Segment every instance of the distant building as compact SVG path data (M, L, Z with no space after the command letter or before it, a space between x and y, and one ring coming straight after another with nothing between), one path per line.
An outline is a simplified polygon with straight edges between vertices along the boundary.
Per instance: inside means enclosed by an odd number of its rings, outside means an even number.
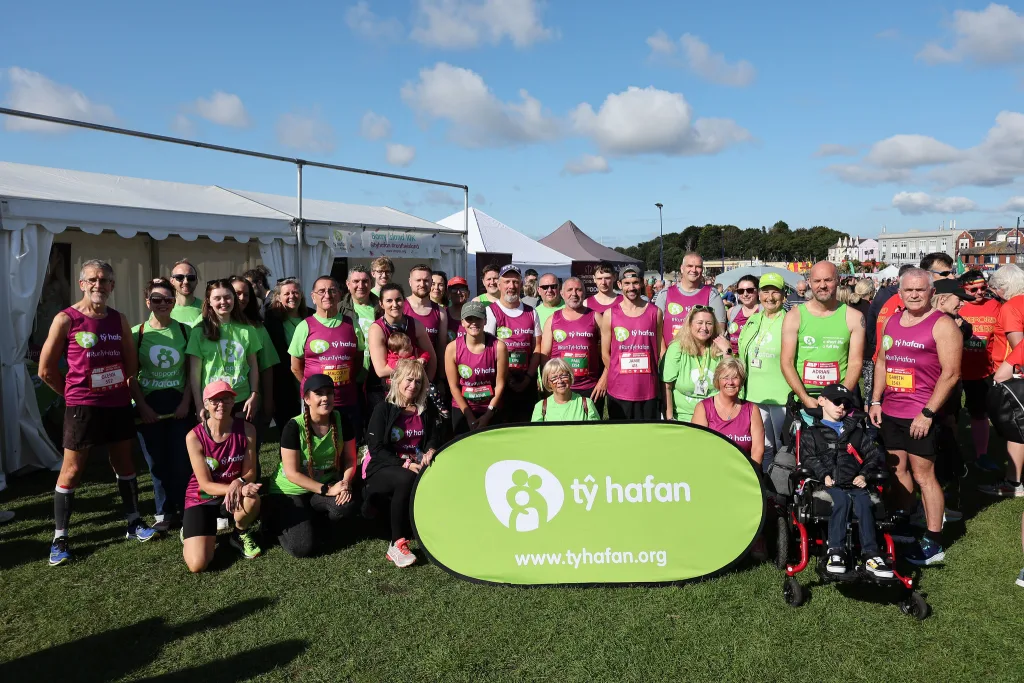
M1019 240L1017 228L999 228L960 231L956 238L956 246L958 254L964 254L966 251L999 243L1005 243L1014 244Z
M976 246L960 251L960 257L963 261L966 268L978 270L987 270L994 269L1001 265L1010 264L1020 264L1024 259L1024 247L1015 243L1015 234L1009 239L993 241L983 246ZM1016 233L1015 229L1011 232Z
M948 229L933 231L925 231L913 230L903 233L888 233L883 226L883 231L879 236L879 253L878 260L897 267L907 263L918 263L923 256L930 253L943 252L955 260L957 250L959 233Z
M844 236L832 247L828 251L828 260L837 265L845 261L873 261L879 259L879 242L874 239L864 239L857 237Z

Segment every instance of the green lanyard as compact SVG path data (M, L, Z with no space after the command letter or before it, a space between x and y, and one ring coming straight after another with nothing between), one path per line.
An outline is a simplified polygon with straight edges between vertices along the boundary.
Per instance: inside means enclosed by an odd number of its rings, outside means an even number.
M757 332L754 341L753 357L756 358L759 356L759 351L764 342L764 339L771 330L771 326L775 322L775 318L768 318L769 327L762 332L762 327L766 317L762 312L762 316L759 322ZM775 315L778 316L778 311Z

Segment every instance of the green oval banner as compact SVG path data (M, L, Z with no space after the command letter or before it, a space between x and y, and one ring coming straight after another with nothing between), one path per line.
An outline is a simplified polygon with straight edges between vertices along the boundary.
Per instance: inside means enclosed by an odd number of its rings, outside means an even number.
M555 423L494 428L457 439L443 448L417 482L413 503L413 521L420 543L432 561L460 577L483 582L507 584L584 584L677 582L709 575L724 569L742 557L759 532L764 514L763 490L754 466L730 440L703 428L672 422L636 423Z

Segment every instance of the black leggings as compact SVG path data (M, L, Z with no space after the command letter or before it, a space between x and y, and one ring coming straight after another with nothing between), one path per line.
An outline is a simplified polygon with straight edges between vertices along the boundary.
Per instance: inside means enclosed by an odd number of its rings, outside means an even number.
M657 420L659 416L659 404L657 398L643 401L625 401L617 399L609 395L607 399L609 420Z
M279 544L288 553L294 557L302 558L310 555L314 551L316 538L314 518L316 514L323 515L329 522L336 522L353 515L358 509L358 502L355 497L344 505L340 506L335 503L334 497L311 493L299 495L273 494L264 499L267 503L270 524L277 536Z
M392 543L403 538L408 539L412 537L411 518L411 493L417 475L412 471L396 465L383 467L371 473L365 481L363 489L364 498L369 506L380 505L379 501L385 497L390 496L391 528Z

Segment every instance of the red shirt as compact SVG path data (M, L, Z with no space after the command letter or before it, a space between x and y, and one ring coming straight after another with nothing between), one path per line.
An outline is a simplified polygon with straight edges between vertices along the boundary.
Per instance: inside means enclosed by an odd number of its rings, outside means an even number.
M1017 345L1009 354L1005 359L1005 361L1013 366L1014 375L1017 376L1021 374L1021 366L1024 366L1024 343Z
M980 303L965 303L959 310L959 315L973 326L973 336L964 342L961 371L963 380L976 380L983 379L993 374L997 367L989 352L989 347L995 334L995 329L1001 305L996 299L987 299Z
M1005 302L1001 307L997 317L992 341L989 345L990 359L993 367L998 367L1007 357L1010 351L1007 334L1014 332L1024 332L1024 295L1018 295Z
M884 327L887 321L899 310L903 308L903 302L900 294L897 292L884 303L879 310L876 325L876 333L875 337L876 343L872 360L877 362L882 343Z

